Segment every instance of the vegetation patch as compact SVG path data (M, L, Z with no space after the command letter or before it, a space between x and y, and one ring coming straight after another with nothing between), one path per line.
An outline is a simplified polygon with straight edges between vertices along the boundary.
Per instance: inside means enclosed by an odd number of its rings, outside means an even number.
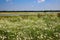
M40 15L42 14L35 15L31 16L33 15L25 16L21 15L23 16L7 16L3 17L5 16L0 16L0 40L60 40L60 18L56 15L58 14L49 14L45 13L47 14L44 14Z

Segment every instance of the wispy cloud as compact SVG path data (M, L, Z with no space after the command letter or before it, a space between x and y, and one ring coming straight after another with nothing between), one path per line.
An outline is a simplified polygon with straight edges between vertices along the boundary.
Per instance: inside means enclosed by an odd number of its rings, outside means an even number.
M7 2L12 1L10 0L4 0Z
M37 0L38 4L39 3L45 2L45 0Z
M7 2L10 0L5 0Z
M46 0L37 0L38 3L41 3L45 1ZM4 0L7 2L12 1L10 0Z

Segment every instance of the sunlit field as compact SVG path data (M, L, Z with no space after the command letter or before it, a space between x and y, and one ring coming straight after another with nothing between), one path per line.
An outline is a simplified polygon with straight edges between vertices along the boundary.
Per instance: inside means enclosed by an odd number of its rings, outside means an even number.
M60 40L60 12L11 12L13 13L7 12L8 13L4 12L6 13L3 12L1 13L0 14L0 40Z

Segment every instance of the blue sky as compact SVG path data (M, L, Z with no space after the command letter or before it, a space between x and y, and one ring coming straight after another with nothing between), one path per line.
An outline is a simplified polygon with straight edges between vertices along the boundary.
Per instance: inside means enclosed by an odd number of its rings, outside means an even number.
M29 10L27 11L34 10L60 10L60 0L0 0L0 11L26 11Z

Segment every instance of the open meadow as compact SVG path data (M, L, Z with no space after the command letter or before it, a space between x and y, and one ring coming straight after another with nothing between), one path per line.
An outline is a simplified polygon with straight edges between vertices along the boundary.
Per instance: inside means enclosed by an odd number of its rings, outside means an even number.
M60 40L60 12L0 12L0 40Z

